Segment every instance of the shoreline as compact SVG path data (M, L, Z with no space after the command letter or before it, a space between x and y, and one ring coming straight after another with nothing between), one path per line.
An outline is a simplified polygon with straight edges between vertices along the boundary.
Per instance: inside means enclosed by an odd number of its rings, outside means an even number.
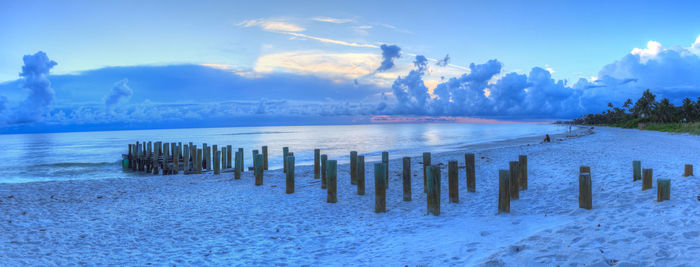
M411 156L412 202L402 201L401 158L390 159L390 185L387 191L387 213L374 213L374 179L371 161L365 162L366 195L360 196L350 184L348 164L338 164L338 203L326 203L326 195L310 166L297 166L295 194L284 194L284 174L279 170L265 171L263 186L254 186L252 172L244 172L241 180L233 180L233 173L193 175L144 175L143 179L131 177L97 180L52 181L0 185L0 233L8 240L0 243L0 261L12 265L88 264L144 265L148 264L205 265L237 264L242 265L412 265L553 265L574 263L651 265L692 264L700 250L696 243L700 235L700 208L696 199L700 185L698 177L681 177L683 163L700 164L700 140L686 136L644 131L596 127L591 133L588 128L577 129L576 136L552 135L552 143L542 144L539 136L465 146L458 150L431 154L433 163L442 165L441 216L427 216L423 191L421 155ZM521 154L528 154L529 189L520 192L520 200L511 200L511 214L497 214L498 170ZM459 171L459 203L448 203L446 161L457 159L461 168L466 152L476 153L476 193L467 193L463 167ZM656 183L653 190L641 191L641 181L632 182L631 160L642 160L643 168L654 168L654 177L672 179L671 201L656 202ZM593 181L593 210L577 209L578 165L591 165ZM645 221L642 225L628 222Z

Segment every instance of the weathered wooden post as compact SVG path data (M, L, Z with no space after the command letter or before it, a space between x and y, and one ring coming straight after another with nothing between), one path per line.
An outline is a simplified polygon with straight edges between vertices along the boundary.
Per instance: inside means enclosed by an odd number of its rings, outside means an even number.
M268 146L262 146L263 164L263 166L264 170L268 170Z
M286 193L289 194L294 193L295 189L295 157L293 156L288 156L286 160L287 171L286 174Z
M222 152L217 150L214 150L214 155L213 164L214 174L216 175L220 174L220 170L221 156ZM224 149L226 148L221 148Z
M652 181L653 173L653 169L644 169L642 170L643 176L643 181L642 190L651 189L652 187Z
M641 161L633 161L633 181L639 180L642 178L641 175Z
M190 163L189 165L190 155L190 150L188 145L184 143L183 148L183 164L184 168L183 169L185 174L188 174Z
M657 179L657 202L661 202L665 200L670 200L670 182L672 182L668 179Z
M427 167L431 165L431 153L429 152L424 152L423 155L423 167L424 193L428 193L428 190L426 182L427 180Z
M518 200L519 198L519 192L520 188L518 182L518 176L519 172L518 167L518 162L516 161L510 161L509 164L510 184L511 188L510 195L512 199Z
M386 173L385 180L386 178L385 187L387 190L389 187L389 153L385 151L386 152L382 152L382 164L383 162L386 166L385 173Z
M208 146L205 142L204 146L205 152L206 150L204 161L206 165L206 167L205 165L207 171L211 171L212 169L212 153L211 146Z
M284 160L285 162L287 155L288 157L289 148L287 147L283 147L283 162L284 164ZM283 164L283 173L284 171L286 174L286 166L287 165Z
M255 185L258 186L263 184L263 158L262 154L255 154L254 161L254 165Z
M583 172L579 174L579 208L592 209L592 184L591 177L590 173L583 173Z
M227 155L226 168L232 168L232 153L233 155L232 145L228 145L226 146L227 150Z
M590 173L591 171L589 166L580 166L579 171L581 173Z
M322 155L321 156L321 171L322 175L321 182L321 187L322 189L326 189L327 187L327 156L328 155L324 154Z
M518 160L520 175L519 185L522 190L527 190L528 188L528 174L527 159L527 155L519 155Z
M432 214L436 216L440 216L440 170L439 166L429 165L426 170L428 175L427 180L427 189L428 187L427 202L428 214Z
M465 155L465 164L466 180L467 188L468 192L475 192L475 155L472 153L468 153L466 154Z
M128 151L127 156L128 164L128 168L134 170L132 169L133 159L133 144L128 144Z
M200 174L202 173L203 165L202 167L203 161L203 150L201 149L197 149L197 173Z
M458 161L448 161L448 183L449 203L459 203L459 196L458 173Z
M240 159L239 163L241 165L237 168L240 168L240 172L245 172L244 156L244 152L243 148L238 148L238 150L240 154Z
M410 162L411 158L409 157L403 157L403 190L403 200L406 201L411 201L412 199L411 184L411 167Z
M510 182L510 174L508 170L504 170L500 169L499 172L499 191L498 208L498 212L501 213L503 212L508 213L510 212L510 187L511 189Z
M386 212L386 191L385 184L386 178L384 177L386 174L385 170L386 166L384 163L375 163L374 166L375 195L375 213Z
M221 169L224 169L225 171L227 164L227 158L228 156L227 151L227 147L223 146L221 148L221 162L219 163L221 167Z
M358 175L357 178L357 194L360 195L365 195L365 157L363 156L358 156L357 161L357 171Z
M327 181L327 203L337 203L337 160L326 160Z
M320 149L314 149L314 178L316 179L320 178L320 171L321 173L320 166Z
M241 169L242 164L241 163L242 154L240 151L236 151L238 152L235 152L235 160L234 175L234 179L240 179L241 177Z
M691 164L685 164L684 167L684 177L694 176L693 171L693 165Z
M173 169L173 174L178 174L179 170L179 166L180 152L179 148L176 145L176 149L173 152L173 165L174 171Z
M357 151L351 151L350 154L350 173L351 183L352 185L356 185L357 183Z

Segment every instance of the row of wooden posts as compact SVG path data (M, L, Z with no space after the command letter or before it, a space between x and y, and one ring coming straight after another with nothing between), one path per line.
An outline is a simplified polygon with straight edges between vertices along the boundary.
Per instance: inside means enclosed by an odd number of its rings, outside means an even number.
M234 179L240 179L244 169L243 148L239 148L232 157L232 145L222 146L220 151L217 145L209 146L205 143L199 148L193 144L153 142L129 144L129 153L123 155L123 168L158 174L161 168L163 174L177 174L181 169L185 174L200 173L213 170L215 175L225 172L234 172ZM519 200L519 191L528 189L527 155L520 155L517 161L509 161L509 169L499 169L499 185L498 212L510 213L510 200ZM440 165L431 163L431 152L425 152L422 156L424 192L427 196L427 214L440 215L441 180ZM314 179L321 179L321 188L327 190L327 203L337 203L337 161L328 159L327 154L321 154L319 149L314 149ZM375 201L375 212L386 212L386 191L389 187L389 152L381 152L381 162L374 164ZM365 195L365 157L354 151L350 151L350 183L357 186L357 195ZM589 166L579 166L579 208L592 209L591 170ZM286 194L294 193L295 175L295 156L287 147L283 147L283 171L286 177ZM256 185L263 185L263 172L268 169L268 150L266 145L260 150L253 150L253 168ZM458 161L448 161L448 189L449 203L459 203L459 188ZM465 171L467 192L476 192L475 175L475 155L468 152L465 156ZM403 157L403 201L412 201L411 174L411 157ZM652 169L641 169L641 161L633 161L633 181L643 179L642 190L652 189ZM670 200L670 179L657 179L657 201ZM692 165L685 165L685 176L693 176Z

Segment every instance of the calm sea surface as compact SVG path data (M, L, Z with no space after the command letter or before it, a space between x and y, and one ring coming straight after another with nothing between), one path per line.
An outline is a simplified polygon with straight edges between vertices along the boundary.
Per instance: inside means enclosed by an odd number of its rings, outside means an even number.
M320 148L322 154L328 154L329 159L336 159L341 163L349 162L349 152L354 149L361 155L365 155L368 162L380 159L381 151L389 151L391 159L406 156L416 156L426 151L437 152L451 150L463 145L552 133L565 132L566 128L561 126L540 124L429 124L416 124L384 124L362 125L247 127L148 130L5 135L0 135L0 182L4 183L80 179L99 179L121 177L135 177L142 174L123 172L121 168L121 155L127 152L128 144L138 141L192 142L201 147L202 143L233 146L244 148L246 166L252 164L252 149L257 149L266 144L269 148L269 164L272 169L281 167L282 147L287 146L295 153L297 165L313 164L313 148Z

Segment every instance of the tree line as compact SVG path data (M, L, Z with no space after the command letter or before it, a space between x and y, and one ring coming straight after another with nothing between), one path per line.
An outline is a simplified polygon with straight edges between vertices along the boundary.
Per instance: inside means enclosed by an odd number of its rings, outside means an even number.
M598 114L587 114L572 121L577 124L608 125L613 125L625 127L635 127L639 122L664 123L700 122L700 96L695 102L689 98L684 98L681 106L675 106L670 102L668 98L664 98L657 102L656 97L648 88L639 99L633 104L632 100L628 99L619 107L615 107L612 103L608 103L608 109Z

